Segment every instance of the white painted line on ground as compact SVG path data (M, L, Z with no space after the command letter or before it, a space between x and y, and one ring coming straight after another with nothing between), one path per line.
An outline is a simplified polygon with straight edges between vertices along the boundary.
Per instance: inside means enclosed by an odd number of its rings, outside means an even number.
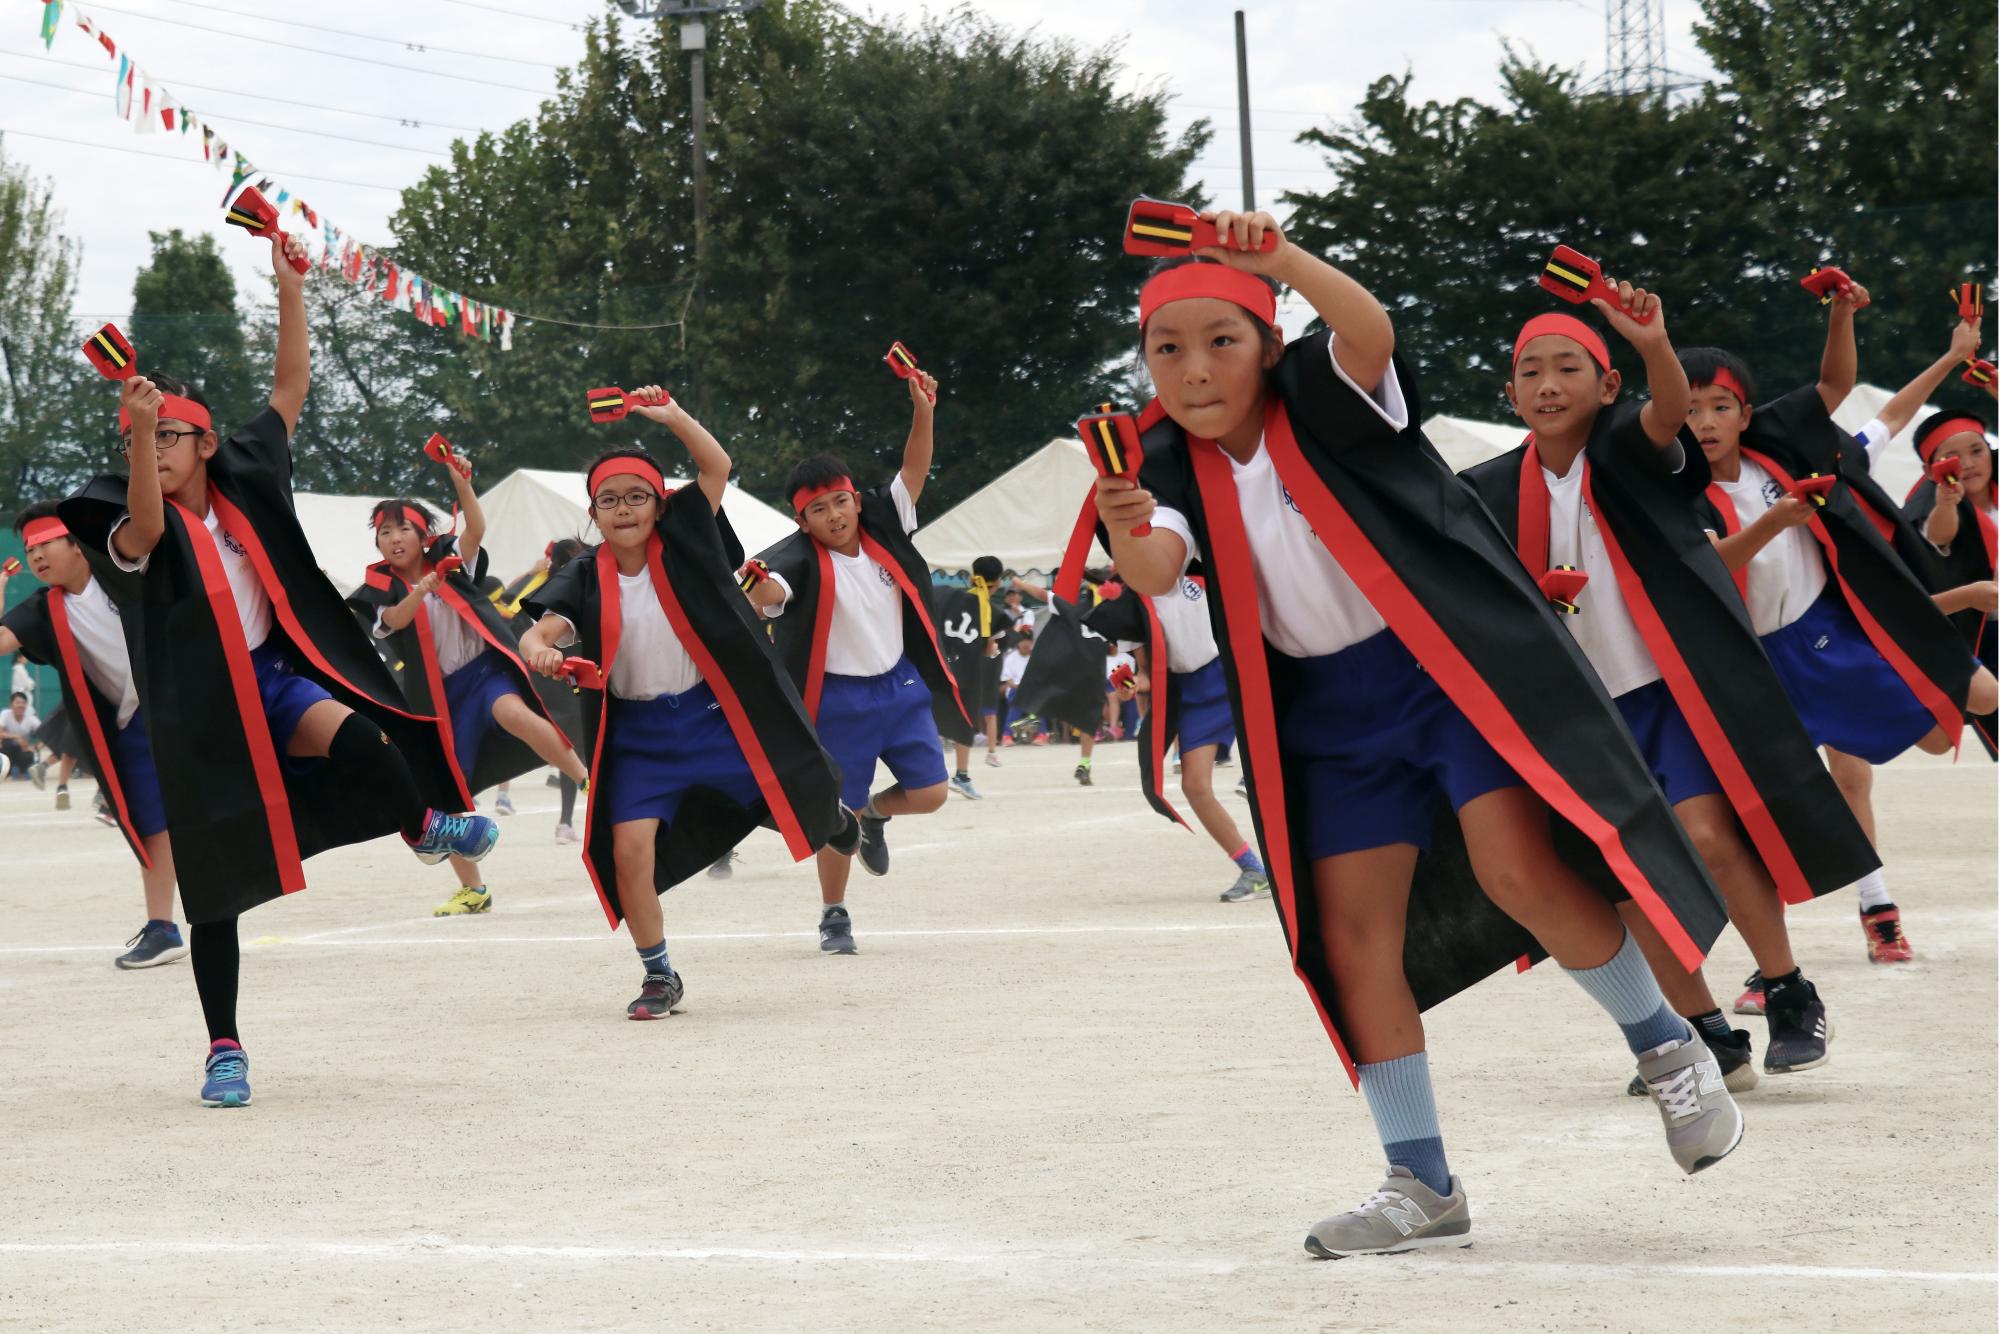
M61 1256L95 1254L125 1255L137 1258L203 1255L387 1259L545 1260L590 1263L612 1260L665 1261L730 1261L784 1264L873 1264L923 1266L1079 1266L1130 1271L1163 1269L1183 1273L1232 1274L1246 1269L1293 1268L1309 1271L1319 1267L1304 1257L1243 1259L1189 1255L1172 1258L1109 1254L1095 1250L997 1249L985 1251L821 1249L623 1244L465 1243L438 1236L398 1239L252 1241L112 1239L50 1242L0 1241L0 1254ZM1826 1282L2000 1284L2000 1272L1799 1265L1718 1265L1620 1262L1482 1261L1435 1253L1360 1265L1327 1267L1341 1282L1483 1276L1647 1279L1674 1276Z

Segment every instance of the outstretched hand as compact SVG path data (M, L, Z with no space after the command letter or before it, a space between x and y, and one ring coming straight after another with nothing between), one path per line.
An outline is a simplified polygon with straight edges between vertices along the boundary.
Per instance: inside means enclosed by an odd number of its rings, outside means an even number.
M675 415L682 411L668 392L660 384L645 385L627 395L631 412L664 425L670 424Z
M920 370L906 381L914 410L921 415L927 415L934 411L939 383L935 377L926 372Z
M1953 330L1950 343L1949 354L1954 361L1971 361L1978 357L1981 345L1981 330L1978 319L1966 320L1961 319Z
M307 249L301 237L287 233L279 232L271 236L271 253L273 269L281 289L302 289L305 276L296 265L294 261L307 258Z
M1290 246L1274 216L1265 211L1241 212L1226 210L1204 210L1198 216L1214 224L1219 234L1231 242L1229 246L1206 247L1193 252L1198 256L1217 260L1230 267L1260 275L1273 273L1280 268L1288 257ZM1267 234L1276 234L1279 238L1276 247L1267 253L1260 248Z
M143 436L149 444L157 428L158 416L164 402L164 393L147 377L135 375L121 382L120 406L130 416L134 437Z
M1638 288L1628 282L1621 281L1615 284L1619 296L1616 304L1601 298L1592 298L1590 304L1596 308L1615 332L1629 344L1643 351L1648 345L1665 343L1667 339L1661 298L1657 293Z

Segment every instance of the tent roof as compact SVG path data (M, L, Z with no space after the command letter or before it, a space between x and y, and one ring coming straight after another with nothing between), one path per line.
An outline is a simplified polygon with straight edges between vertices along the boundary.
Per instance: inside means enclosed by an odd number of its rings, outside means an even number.
M917 549L934 568L948 572L966 570L980 555L995 555L1008 570L1050 573L1058 567L1084 498L1092 491L1096 475L1080 440L1070 437L1053 440L936 519L922 525L913 539ZM1092 543L1091 562L1098 565L1110 561L1100 544Z
M480 497L489 529L485 545L491 558L490 572L505 582L528 570L551 541L569 536L593 540L581 472L522 468L502 479ZM722 508L749 553L756 553L796 531L796 524L789 516L729 483ZM692 480L669 475L666 479L671 486L692 485Z
M294 493L294 508L309 544L323 571L343 595L351 593L361 580L366 567L381 559L368 521L376 501L374 497Z
M1421 424L1425 435L1437 449L1454 472L1520 445L1526 433L1525 427L1519 424L1491 423L1440 414Z

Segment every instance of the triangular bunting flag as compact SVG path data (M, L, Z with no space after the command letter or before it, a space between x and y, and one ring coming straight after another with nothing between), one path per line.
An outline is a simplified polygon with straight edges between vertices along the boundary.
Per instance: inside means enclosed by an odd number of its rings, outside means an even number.
M59 28L62 12L62 0L49 0L44 6L41 35L45 45L45 50L51 49Z

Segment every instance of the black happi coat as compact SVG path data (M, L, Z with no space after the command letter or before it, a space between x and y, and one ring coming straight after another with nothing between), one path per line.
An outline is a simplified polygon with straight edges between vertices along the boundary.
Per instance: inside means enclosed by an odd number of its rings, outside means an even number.
M1157 813L1185 826L1185 822L1165 795L1167 747L1180 735L1181 686L1177 674L1171 672L1164 629L1150 598L1128 589L1116 597L1104 599L1085 616L1086 625L1106 639L1145 644L1151 701L1136 738L1142 793Z
M934 712L967 729L973 725L952 669L931 610L936 597L929 568L905 532L888 485L858 492L863 548L897 583L902 594L903 650L932 694ZM835 598L821 595L834 581L831 552L801 529L763 551L759 557L791 589L791 598L782 615L768 622L783 665L805 704L808 718L817 719L825 674L825 662Z
M1935 576L1927 582L1934 592L1995 578L2000 537L1993 515L1980 510L1968 495L1959 501L1959 534L1947 553L1938 553L1918 532L1936 504L1937 485L1926 476L1913 488L1902 511L1906 526L1936 566ZM1996 630L1994 620L1979 610L1967 609L1949 617L1964 643L1990 671L1995 668ZM1965 716L1989 756L2000 757L2000 720L1995 714Z
M758 614L734 580L742 548L732 548L699 486L688 485L669 492L647 560L656 591L675 633L714 692L735 737L758 780L762 798L746 808L713 788L695 787L684 799L676 819L659 827L653 887L660 894L712 864L760 824L775 825L796 860L812 855L842 826L837 768L817 740L799 697L777 658ZM615 558L607 546L586 548L523 604L528 616L561 615L575 628L577 639L565 652L598 662L609 683L621 627ZM618 721L619 701L588 690L582 697L582 734L593 779L588 791L583 859L613 929L624 917L618 898L611 825L600 810L605 735Z
M1033 648L1013 697L1014 712L1048 718L1092 735L1103 723L1107 657L1105 637L1090 625L1091 593L1084 589L1072 599L1052 592L1045 614L1038 618Z
M1396 430L1336 370L1327 336L1292 342L1277 367L1264 421L1266 447L1293 502L1416 660L1561 819L1577 826L1687 967L1698 963L1727 920L1720 896L1657 788L1602 686L1469 486L1453 475L1418 429L1422 409L1407 366L1396 364L1410 423ZM1210 614L1229 685L1258 835L1294 963L1344 1061L1352 1066L1337 1026L1336 991L1322 947L1304 840L1303 783L1278 746L1278 724L1297 685L1292 660L1267 646L1258 619L1255 571L1227 457L1214 442L1190 439L1154 403L1142 417L1142 486L1188 518L1207 574ZM1432 852L1419 859L1407 917L1404 968L1419 1006L1427 1009L1517 959L1541 954L1533 938L1487 899L1472 876L1457 821L1441 801Z
M100 475L60 504L60 515L119 604L167 813L184 905L190 922L218 921L305 886L302 859L332 848L397 833L404 815L339 778L328 763L287 761L272 744L225 570L200 516L167 501L164 532L142 576L123 576L107 555L111 529L127 509L125 478ZM292 507L290 435L277 410L266 408L223 441L206 467L211 503L228 533L245 548L273 605L272 642L282 647L295 670L383 729L402 754L424 800L439 809L462 810L471 804L452 769L440 722L408 708L386 665L320 568Z
M969 745L982 725L984 706L992 700L998 679L998 655L988 656L989 643L1004 651L1013 618L997 600L998 588L988 591L988 634L981 636L978 596L971 588L954 589L947 586L934 589L934 604L937 609L934 619L946 665L958 691L948 694L932 689L933 714L941 735L961 745Z
M118 701L105 696L90 680L64 607L65 596L60 588L42 588L0 617L0 625L14 634L30 661L58 669L64 706L45 722L41 732L48 733L59 715L64 719L63 738L69 748L57 751L84 759L104 789L106 802L129 846L143 867L152 863L133 826L126 795L130 779L120 771L112 739L118 732Z
M1974 661L1956 630L1931 599L1930 592L1847 486L1834 486L1808 526L1826 558L1829 582L1842 596L1870 641L1950 737L1958 737ZM1843 441L1849 451L1858 447L1832 421L1816 385L1808 385L1755 408L1741 441L1741 454L1765 469L1782 487L1814 475L1839 475ZM1733 512L1717 516L1733 530Z
M428 610L422 606L408 626L376 641L389 649L383 656L390 659L411 709L439 717L451 745L452 763L472 795L542 767L545 762L523 741L495 724L484 738L471 770L467 772L455 736ZM491 600L476 591L488 562L483 547L476 555L477 570L470 572L463 566L438 582L437 595L476 631L489 652L498 652L506 661L505 673L530 706L562 731L563 711L574 715L572 688L531 674L517 654L519 633ZM377 615L408 597L411 588L383 560L367 567L363 581L348 598L348 604L371 634ZM432 537L425 551L426 571L458 550L458 536L448 533Z
M1786 902L1801 902L1852 883L1880 865L1789 702L1750 621L1741 590L1707 536L1716 523L1696 515L1711 474L1698 442L1684 430L1676 448L1656 449L1642 427L1642 404L1627 401L1600 410L1585 450L1571 466L1585 468L1584 497L1618 569L1618 587L1641 636L1753 846ZM1545 491L1523 503L1524 473L1532 467L1531 493L1541 487L1541 462L1529 443L1464 471L1534 577L1548 569L1548 506ZM1579 615L1591 615L1586 587Z

